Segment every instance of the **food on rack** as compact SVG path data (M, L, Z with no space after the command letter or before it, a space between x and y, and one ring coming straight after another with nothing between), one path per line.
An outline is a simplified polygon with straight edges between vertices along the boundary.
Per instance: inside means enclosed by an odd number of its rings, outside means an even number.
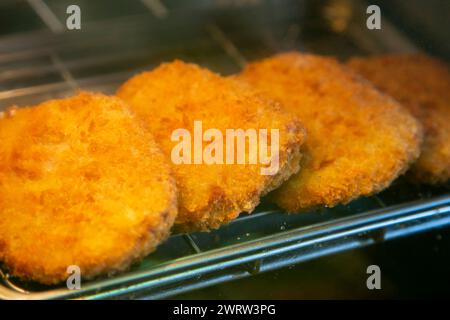
M387 55L364 58L354 58L349 61L348 65L374 83L377 88L395 98L411 111L422 123L425 130L424 142L421 155L418 160L411 168L410 175L414 180L427 183L444 183L450 179L450 73L447 65L439 60L423 55L412 54L410 55Z
M14 276L53 285L68 278L67 267L74 265L80 267L82 277L89 278L102 274L111 274L125 269L134 261L148 254L167 236L176 216L176 186L170 175L170 167L151 136L139 123L120 99L97 94L81 93L75 97L49 101L34 107L10 110L0 114L0 260Z
M179 61L163 64L154 70L137 75L124 84L118 91L118 96L126 101L145 121L171 163L179 190L179 214L175 223L181 231L206 230L215 228L235 218L242 212L251 212L259 202L262 195L277 187L291 175L298 171L301 154L301 146L305 138L305 132L300 122L281 110L279 105L257 96L253 91L237 81L224 78L198 66ZM206 162L202 157L212 139L204 139L202 147L198 147L207 132L215 132L214 141L218 141L231 130L255 130L257 136L266 129L267 137L266 141L269 151L276 145L275 137L272 133L272 129L279 130L279 161L270 175L262 172L274 163L262 163L260 156L257 162L249 163L251 145L249 138L239 149L236 139L224 140L214 153L218 156L213 162ZM193 140L186 153L199 151L194 158L191 154L181 161L172 157L180 142L172 136L180 129ZM231 157L235 160L227 163L224 158L230 149L236 154L245 151L245 162L238 163L237 156ZM262 151L261 143L264 139L259 135L258 151Z
M385 95L381 94L365 81L333 59L293 52L282 54L248 65L237 78L248 83L268 97L281 102L284 107L304 123L308 134L300 172L271 194L271 198L281 207L292 213L320 205L331 206L348 202L360 196L370 195L387 187L391 182L408 168L409 164L418 157L422 135L421 125L403 107Z

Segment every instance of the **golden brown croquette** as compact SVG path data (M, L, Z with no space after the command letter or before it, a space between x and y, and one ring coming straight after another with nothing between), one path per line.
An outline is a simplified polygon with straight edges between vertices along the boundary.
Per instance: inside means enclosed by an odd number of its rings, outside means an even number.
M450 73L447 65L439 60L424 55L414 54L408 55L386 55L363 58L354 58L349 61L348 65L368 79L379 89L395 98L413 113L422 124L425 131L424 142L421 154L417 162L412 166L409 177L416 181L428 183L444 183L450 179Z
M271 198L280 206L292 213L316 206L332 206L342 203L346 203L360 196L370 195L387 187L397 177L418 157L422 135L421 125L402 106L387 96L381 94L368 83L331 58L293 52L278 55L261 61L249 64L238 77L258 90L262 94L281 103L287 111L291 112L305 125L308 135L300 172L294 176L272 194Z
M170 174L170 168L152 137L135 119L121 100L99 94L81 93L74 97L46 102L34 107L16 109L12 112L3 112L0 123L0 260L14 276L47 284L55 284L68 278L67 268L72 265L80 266L82 277L89 278L103 274L109 274L126 269L132 262L148 254L168 235L177 213L175 184Z
M216 129L223 133L228 129L279 129L279 170L273 175L261 175L262 164L204 164L172 164L179 192L179 213L176 224L180 230L188 231L213 229L235 218L242 212L251 212L260 201L260 197L278 186L299 169L300 149L305 137L304 130L300 122L281 110L277 104L259 97L244 85L231 79L224 78L212 72L192 64L177 61L164 64L152 71L140 74L127 81L118 91L118 96L126 101L136 113L143 118L170 161L173 148L178 143L171 140L171 135L176 129L183 128L192 134L195 121L202 121L203 130Z

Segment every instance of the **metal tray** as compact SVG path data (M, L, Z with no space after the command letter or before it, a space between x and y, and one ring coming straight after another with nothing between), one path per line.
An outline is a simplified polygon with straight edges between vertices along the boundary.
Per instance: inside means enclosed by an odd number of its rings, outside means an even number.
M384 18L382 31L374 32L365 29L365 2L348 0L316 1L223 0L182 2L153 0L129 1L8 0L0 3L0 21L7 21L2 17L20 18L24 21L15 28L0 26L0 110L13 104L21 106L34 104L47 99L69 95L80 89L113 93L119 84L138 71L151 68L161 62L177 58L195 62L226 75L236 72L248 61L286 50L303 50L345 58L351 55L369 53L419 51L415 44ZM376 196L357 200L348 205L322 209L296 215L288 215L264 201L252 215L244 215L219 230L208 233L175 234L155 252L123 274L82 283L82 289L73 291L61 287L50 287L19 281L0 271L0 299L121 298L166 298L179 293L291 265L310 259L399 237L450 224L450 186L432 187L412 185L400 178L390 188ZM64 31L65 7L73 3L81 5L83 22L81 31Z

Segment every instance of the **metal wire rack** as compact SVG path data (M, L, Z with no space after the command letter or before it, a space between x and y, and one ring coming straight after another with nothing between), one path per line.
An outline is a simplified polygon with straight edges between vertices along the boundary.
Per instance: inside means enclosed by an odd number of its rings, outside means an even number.
M0 24L0 109L13 105L31 105L47 99L69 95L83 89L111 93L132 74L175 58L196 62L223 74L236 73L246 62L278 51L294 49L334 55L343 58L353 54L408 51L418 51L417 47L388 21L383 20L383 32L370 32L362 27L365 7L361 1L343 0L315 1L225 0L207 1L143 0L127 1L5 0L0 5L0 20L21 19L18 28ZM175 234L155 252L124 274L83 283L82 289L73 291L60 287L49 287L19 281L0 271L0 299L111 298L161 298L229 280L248 276L325 255L371 244L450 224L450 186L432 187L414 186L400 178L387 190L376 196L360 199L347 205L295 215L287 215L264 201L252 215L244 215L219 230L208 233ZM67 31L65 25L65 8L70 4L79 4L82 11L82 31Z

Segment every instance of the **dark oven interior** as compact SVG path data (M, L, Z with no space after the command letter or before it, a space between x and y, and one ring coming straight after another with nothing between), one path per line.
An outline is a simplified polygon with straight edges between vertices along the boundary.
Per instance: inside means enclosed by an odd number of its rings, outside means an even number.
M66 96L81 89L112 93L130 75L176 58L194 62L225 75L236 73L245 63L280 51L299 50L334 56L344 59L354 55L393 52L427 52L448 60L450 52L447 29L443 24L450 9L447 1L386 1L376 1L383 9L383 29L372 32L365 27L367 2L354 0L302 1L286 0L201 0L197 1L155 0L97 0L93 1L51 0L3 0L0 5L0 109L13 105L26 106L51 98ZM160 298L290 265L332 253L363 246L447 225L450 221L450 185L433 187L411 184L400 178L389 189L375 196L357 200L345 206L317 210L300 215L287 215L264 201L252 215L245 215L219 230L208 233L175 234L153 254L127 272L111 278L102 278L86 283L80 291L72 292L60 287L47 287L21 282L3 273L0 285L0 298L84 298L141 297ZM80 32L65 31L65 8L74 2L82 8L83 25Z

